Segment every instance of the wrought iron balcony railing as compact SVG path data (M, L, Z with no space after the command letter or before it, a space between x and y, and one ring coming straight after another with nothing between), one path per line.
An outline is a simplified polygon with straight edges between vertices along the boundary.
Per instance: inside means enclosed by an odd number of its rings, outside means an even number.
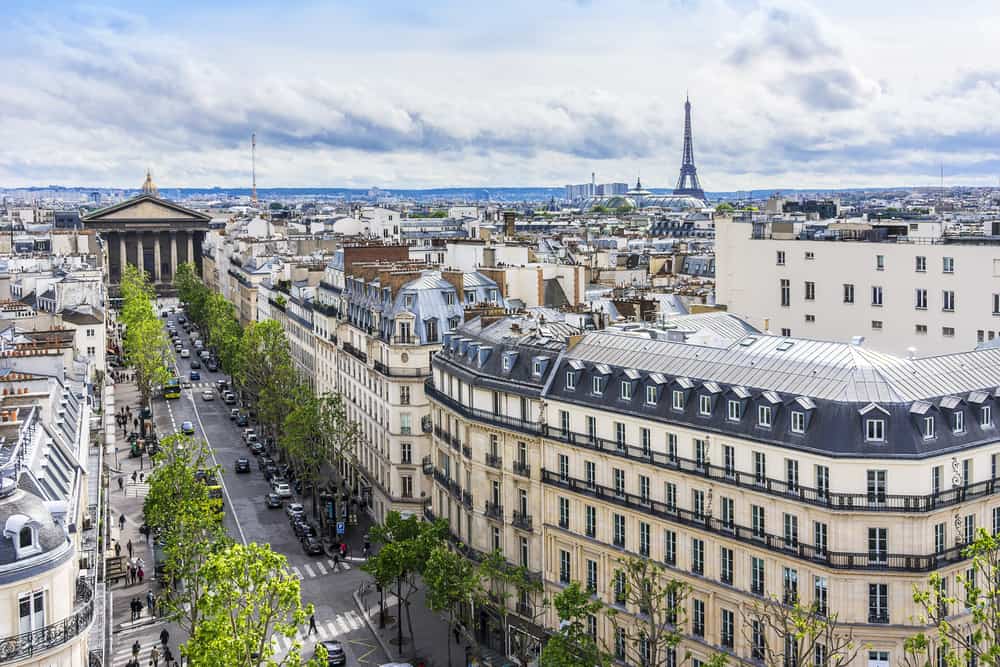
M85 578L77 579L75 610L70 616L41 628L27 632L0 638L0 664L19 662L50 650L73 640L90 627L94 612L93 593L92 585Z

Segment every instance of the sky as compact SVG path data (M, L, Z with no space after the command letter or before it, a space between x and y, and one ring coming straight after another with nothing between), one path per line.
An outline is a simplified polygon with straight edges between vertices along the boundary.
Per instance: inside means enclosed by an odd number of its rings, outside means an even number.
M381 188L551 186L590 181L642 181L645 187L674 187L680 167L685 95L692 103L695 159L702 185L708 191L939 185L973 185L1000 185L1000 5L996 1L860 0L520 0L322 1L194 0L99 2L4 0L0 44L0 186L67 185L138 188L148 167L160 187L250 186L250 134L256 131L258 187L303 186Z

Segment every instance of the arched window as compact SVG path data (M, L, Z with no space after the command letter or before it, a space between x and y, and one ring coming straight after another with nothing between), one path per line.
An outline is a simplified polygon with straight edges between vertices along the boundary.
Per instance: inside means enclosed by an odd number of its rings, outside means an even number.
M19 549L30 548L33 544L33 532L31 526L24 526L19 532Z

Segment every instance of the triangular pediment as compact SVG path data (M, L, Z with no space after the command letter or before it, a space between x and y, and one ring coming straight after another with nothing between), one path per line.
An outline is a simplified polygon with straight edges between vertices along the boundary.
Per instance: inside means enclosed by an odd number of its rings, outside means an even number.
M179 205L173 202L148 195L143 195L93 212L83 217L84 222L125 221L156 220L187 221L202 223L212 218L208 215Z

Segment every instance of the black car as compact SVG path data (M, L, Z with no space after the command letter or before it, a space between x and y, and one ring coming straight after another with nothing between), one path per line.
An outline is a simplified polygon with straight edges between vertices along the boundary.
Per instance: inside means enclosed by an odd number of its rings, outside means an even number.
M251 472L249 459L241 457L236 460L235 465L235 473L247 473Z
M310 537L316 537L318 533L314 526L304 519L296 519L291 524L295 535L301 540Z
M246 427L249 422L247 415L243 414L239 414L236 418L236 425L240 427Z
M206 368L211 372L217 372L219 367L218 364L214 359L211 359L206 362Z
M264 467L263 471L265 478L269 481L275 477L278 473L278 468L276 464L270 463Z
M190 361L190 368L193 369L200 369L201 367L201 362L196 358L192 358Z
M260 471L263 471L265 467L269 465L273 465L274 463L273 459L269 456L261 456L258 460L258 466Z
M315 536L307 535L301 539L301 544L304 552L308 555L324 555L324 549L322 544Z
M314 659L318 654L317 648L321 643L327 652L327 667L342 667L346 665L346 656L341 642L334 640L326 640L318 642L314 648Z
M259 442L251 442L248 446L251 452L256 455L261 455L265 450L264 445Z
M277 494L273 493L267 493L266 496L266 506L272 509L277 508L281 508L283 504L282 500Z

